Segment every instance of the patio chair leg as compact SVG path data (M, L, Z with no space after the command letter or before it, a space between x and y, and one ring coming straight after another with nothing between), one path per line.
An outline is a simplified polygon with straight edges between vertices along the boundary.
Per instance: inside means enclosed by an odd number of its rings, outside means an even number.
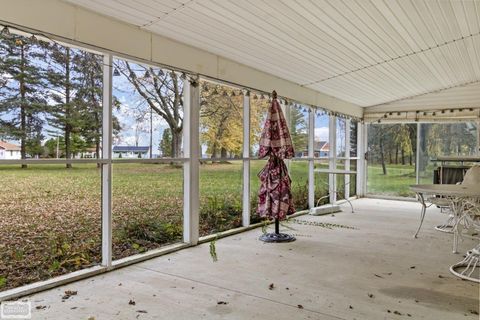
M352 204L350 200L346 199L345 199L349 204L351 208L352 212L353 213L354 213L354 209Z
M454 216L453 214L449 214L449 216L448 220L441 225L436 226L435 229L435 230L448 233L453 233L454 223Z
M463 279L472 281L480 283L480 279L477 274L476 276L473 276L474 271L478 268L480 268L480 245L476 246L478 247L472 249L468 251L464 259L461 261L455 264L450 267L450 272L455 275Z
M419 196L421 199L421 203L422 207L421 212L421 217L420 224L414 236L414 238L417 238L420 230L422 226L425 217L426 209L426 205L423 198L423 195L420 194Z

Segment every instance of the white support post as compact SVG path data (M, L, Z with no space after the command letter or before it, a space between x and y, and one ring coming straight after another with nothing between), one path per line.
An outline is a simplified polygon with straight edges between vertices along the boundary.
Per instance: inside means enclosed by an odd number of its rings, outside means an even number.
M184 82L184 121L183 125L184 139L184 157L187 159L184 164L184 197L183 238L184 242L194 245L198 244L199 234L199 158L200 154L199 131L200 98L199 89L198 79L193 81L187 78Z
M308 192L308 204L310 209L315 208L315 187L314 178L315 180L314 173L314 143L315 121L315 110L309 107L308 130L308 148L309 166L308 179L309 183Z
M249 91L244 91L243 96L243 162L243 195L242 218L242 225L247 228L250 224L250 210L251 212L250 203L250 148L250 95Z
M284 114L285 119L287 123L287 127L289 128L289 132L292 132L291 123L291 109L293 106L287 102L286 104L282 103L280 99L279 101L281 109ZM289 172L290 172L291 159L286 159L285 162Z
M102 265L106 267L112 267L112 166L111 161L106 162L102 164L102 239ZM103 59L103 104L102 109L103 115L102 120L103 124L102 131L102 156L103 160L112 160L112 103L113 99L112 94L112 78L113 76L112 69L113 58L111 54L106 54Z
M367 174L366 176L367 168L366 154L367 146L367 124L360 123L358 124L357 147L357 158L358 156L357 165L357 173L356 178L357 184L356 182L357 188L357 197L365 197L366 193L366 184Z
M415 168L416 172L416 184L419 184L420 178L420 170L419 172L420 164L420 142L421 134L420 130L421 128L421 124L419 123L417 123L417 132L416 151L416 164Z
M346 161L345 159L344 169L349 171L350 169L350 157L351 143L350 139L351 129L351 120L349 119L345 119L345 153ZM344 178L344 184L345 188L344 193L346 199L349 199L350 195L350 175L345 173Z
M329 169L336 169L336 161L337 153L336 155L337 150L336 145L336 116L331 115L329 118ZM336 202L336 176L333 174L329 174L329 181L330 199L329 199L332 204Z

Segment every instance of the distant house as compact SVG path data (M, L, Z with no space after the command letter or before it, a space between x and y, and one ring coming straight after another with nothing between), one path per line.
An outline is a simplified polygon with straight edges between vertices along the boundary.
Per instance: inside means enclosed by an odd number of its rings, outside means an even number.
M328 157L329 153L329 143L326 141L314 141L314 157ZM307 150L303 150L299 152L296 152L296 157L301 158L309 157L308 156L308 152Z
M86 158L99 158L97 155L96 148L94 147L89 147L82 151L77 153L75 156L75 158L79 159ZM101 153L101 147L100 149L100 155Z
M150 149L148 146L114 146L113 149L113 158L128 158L126 159L133 158L148 158Z
M21 147L7 142L1 141L0 142L0 159L5 160L16 160L21 159Z

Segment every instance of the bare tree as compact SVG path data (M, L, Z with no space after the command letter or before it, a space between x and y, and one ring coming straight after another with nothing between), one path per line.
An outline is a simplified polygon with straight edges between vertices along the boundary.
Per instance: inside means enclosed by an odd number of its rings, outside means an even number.
M118 60L113 64L121 74L134 86L136 93L142 97L153 111L165 120L171 130L172 138L172 157L181 157L181 149L183 126L183 82L180 75L173 71L165 71L161 69L127 62L128 61Z

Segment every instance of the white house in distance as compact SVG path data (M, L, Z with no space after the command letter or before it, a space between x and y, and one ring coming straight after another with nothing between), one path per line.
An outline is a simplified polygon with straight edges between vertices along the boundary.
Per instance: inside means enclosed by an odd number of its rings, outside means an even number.
M21 151L20 146L3 141L0 141L0 159L3 160L16 160L21 159Z
M124 158L128 159L133 158L148 158L150 149L148 146L114 146L112 152L113 150L113 158Z

